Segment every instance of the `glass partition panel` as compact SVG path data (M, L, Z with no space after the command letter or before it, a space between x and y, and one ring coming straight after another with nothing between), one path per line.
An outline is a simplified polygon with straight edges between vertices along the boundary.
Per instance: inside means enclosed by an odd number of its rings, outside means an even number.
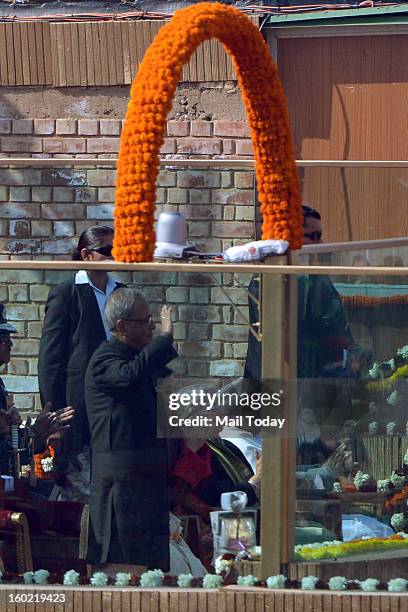
M299 309L298 314L298 357L297 462L296 473L297 497L295 535L297 561L302 562L338 558L351 558L355 555L368 560L401 555L404 549L408 524L406 506L408 478L408 431L406 407L408 387L408 332L406 324L408 312L408 276L399 274L384 277L379 274L353 277L320 275L298 276ZM349 251L344 257L355 257L355 252Z
M224 421L201 420L216 413L229 414L220 404L220 391L243 375L247 350L248 324L247 288L251 275L239 273L141 271L101 273L54 270L1 270L0 287L4 308L0 325L0 358L2 367L1 408L1 471L4 491L0 497L4 508L27 513L34 569L43 568L53 572L74 569L86 575L85 559L96 565L123 563L136 573L135 565L166 569L173 575L190 572L197 578L214 565L214 555L258 545L258 487L249 483L255 472L254 448L260 448L260 439L255 439L249 452L237 426L234 434ZM155 386L164 380L171 380L172 414L185 420L168 441L161 438L156 426ZM3 529L0 537L7 542L4 560L9 571L28 571L30 551L21 551L13 530ZM119 366L113 354L94 368L92 355L108 335L119 356ZM115 304L102 320L103 281L108 294L113 289L110 278L127 286L125 291L117 287L111 297ZM172 307L173 338L160 334L164 327L163 304ZM116 496L109 508L104 504L115 486ZM146 303L128 292L132 288L141 291ZM243 500L229 495L236 490L244 492ZM70 412L62 409L72 405L76 413L70 421ZM229 392L241 392L241 388L228 387ZM69 424L68 431L54 429ZM232 507L240 509L239 521Z

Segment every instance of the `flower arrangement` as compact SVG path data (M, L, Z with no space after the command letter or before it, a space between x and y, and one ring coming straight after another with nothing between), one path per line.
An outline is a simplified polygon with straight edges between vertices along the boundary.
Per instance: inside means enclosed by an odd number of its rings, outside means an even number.
M208 39L217 38L231 55L246 109L254 151L260 208L263 219L262 238L287 239L292 249L300 248L303 242L301 203L299 181L294 159L294 151L285 99L276 68L266 43L257 27L239 9L219 3L202 2L177 11L171 21L160 30L145 55L131 89L131 97L122 134L118 163L115 199L115 231L113 255L116 260L128 262L151 261L155 245L154 221L156 181L159 168L159 152L162 145L166 119L184 65L200 44Z
M374 378L380 378L380 380L372 381L367 384L367 389L370 391L379 391L388 389L393 387L397 380L403 378L408 378L408 365L404 365L397 368L388 378L377 376ZM388 363L387 361L383 363ZM372 369L370 372L374 371Z
M329 590L342 590L346 589L347 585L347 579L343 576L334 576L329 579L328 586L329 586Z
M287 580L286 576L282 575L277 575L268 577L266 581L267 587L271 589L280 589L284 588Z
M34 572L32 571L28 571L23 574L23 580L24 584L33 584L34 582Z
M375 435L378 433L379 429L379 425L377 421L372 421L374 422L370 422L368 428L368 433L371 435Z
M190 574L180 574L177 579L177 586L181 588L190 588L192 584L193 576Z
M229 574L234 565L235 560L235 556L229 553L216 557L214 565L216 574Z
M402 530L405 526L407 522L407 518L405 517L404 513L394 513L390 519L390 523L394 530L398 531Z
M105 573L101 572L97 572L92 575L90 579L90 583L94 586L102 587L107 586L108 582L108 577Z
M394 579L390 579L388 583L388 591L393 592L403 592L407 591L408 583L408 581L404 578L396 578Z
M355 540L347 543L338 541L302 545L295 547L295 555L297 559L305 561L317 561L323 559L331 559L343 557L355 554L361 554L371 552L408 548L408 535L400 533L383 538L372 538L364 540Z
M387 492L389 491L390 481L389 479L383 479L377 481L377 492Z
M394 469L390 478L391 483L397 488L403 486L406 480L406 476L396 473Z
M75 586L79 585L79 582L80 574L74 570L70 570L66 572L65 573L63 579L63 584L67 586Z
M140 575L140 586L145 587L159 587L163 585L164 574L161 570L157 569L155 570L149 570Z
M53 469L54 465L55 450L52 446L48 446L44 453L39 453L34 455L34 471L36 478L41 479L45 479L51 477L51 473Z
M238 576L237 581L237 585L242 586L255 586L257 582L257 578L253 575L247 575L245 576Z
M386 431L387 435L393 435L395 434L397 430L397 426L395 422L389 422L388 424L387 422Z
M301 579L301 589L304 590L312 590L316 589L316 583L317 583L319 579L315 576L306 576Z
M370 578L360 582L360 586L363 591L377 591L380 583L380 581L376 579Z
M397 350L397 356L400 357L406 361L408 361L408 345L406 345L398 349Z
M130 573L122 572L118 572L116 575L115 582L115 586L120 586L125 587L129 585L132 577Z
M357 489L357 490L361 490L365 485L367 485L373 481L372 477L368 474L361 471L358 471L355 476L354 479L354 483Z
M398 393L395 389L387 398L386 400L389 405L393 406L397 405L398 401ZM391 423L394 425L395 427L395 423ZM388 427L387 425L387 429L388 431Z
M35 571L33 574L33 580L35 584L40 585L44 585L48 583L48 579L51 573L47 570L42 569Z
M221 587L223 583L223 577L219 575L213 574L206 574L203 579L203 588L206 589L216 589Z

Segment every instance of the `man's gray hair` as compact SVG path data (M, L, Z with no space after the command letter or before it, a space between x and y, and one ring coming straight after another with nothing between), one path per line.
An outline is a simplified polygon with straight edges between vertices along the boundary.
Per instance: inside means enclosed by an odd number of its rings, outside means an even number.
M118 319L132 319L133 309L136 304L142 304L146 303L146 299L140 291L136 289L124 287L116 290L108 298L105 306L104 313L105 319L110 330L115 332Z

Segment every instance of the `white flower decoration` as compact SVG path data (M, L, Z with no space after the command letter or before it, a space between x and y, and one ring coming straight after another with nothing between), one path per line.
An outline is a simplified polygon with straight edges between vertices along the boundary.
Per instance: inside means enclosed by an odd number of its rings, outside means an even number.
M282 575L276 575L268 577L266 581L267 587L267 588L274 589L281 589L285 587L286 581L287 580L286 576Z
M343 576L335 576L330 578L328 583L330 591L331 590L343 590L346 588L347 584L347 578Z
M50 574L48 570L41 569L34 572L33 577L34 583L41 585L43 585L47 584L48 580L48 578Z
M392 435L396 433L397 426L395 422L389 422L386 427L386 431L387 435Z
M367 579L363 581L360 581L360 586L363 591L374 591L378 590L378 587L380 583L380 581L376 579L370 578Z
M125 587L129 585L131 578L131 574L126 572L119 572L116 574L115 581L115 586L118 586Z
M388 582L388 591L393 592L404 592L408 590L408 581L404 578L396 578L394 579L390 579Z
M75 586L79 585L79 580L80 574L74 570L70 570L66 572L65 573L63 579L63 584L69 586Z
M238 576L237 581L237 585L244 586L249 586L247 587L255 586L257 579L254 575L248 575L244 576Z
M391 359L385 362L386 365L387 363L394 372L395 369L395 360L396 359L392 358Z
M342 493L342 489L340 484L339 482L335 482L333 485L332 493L333 492L338 494Z
M364 474L361 470L356 473L356 474L354 478L354 483L357 489L360 489L364 484L369 482L371 481L371 477L369 474L365 473Z
M177 583L178 587L183 588L190 588L192 583L193 577L191 574L181 574L178 576Z
M231 569L234 563L233 559L228 560L221 557L216 558L215 563L215 568L216 574L220 574L224 572L226 572Z
M54 468L53 462L53 458L51 457L47 457L42 459L41 460L41 465L44 472L49 472L53 471L53 466Z
M379 378L381 374L380 366L378 362L374 362L372 367L368 372L369 376L374 379Z
M316 583L317 583L319 579L315 576L306 576L308 577L303 577L301 580L301 589L304 590L312 590L316 589Z
M28 571L23 574L23 580L24 584L33 584L34 582L34 572L32 571Z
M204 576L203 581L203 588L206 589L216 589L221 587L223 583L223 577L219 575L213 574L208 574Z
M145 587L161 587L163 583L164 576L163 572L159 569L149 570L143 573L140 577L140 586Z
M405 476L401 476L395 473L395 471L394 470L390 478L390 479L392 483L395 487L399 487L404 483L406 479Z
M378 480L377 483L377 492L387 492L389 489L389 485L390 481L389 479L385 479L383 480Z
M403 529L406 524L407 520L403 513L394 513L391 518L390 523L394 530L398 530Z
M378 433L379 429L379 426L377 421L372 421L374 422L370 422L368 426L368 432L370 435L374 435Z
M395 389L390 395L386 400L386 401L389 405L394 406L397 404L398 400L398 393Z
M397 355L402 357L404 360L408 360L408 345L406 345L399 349L397 349Z
M91 584L94 586L98 586L102 587L107 585L108 580L108 576L103 572L95 572L90 579Z

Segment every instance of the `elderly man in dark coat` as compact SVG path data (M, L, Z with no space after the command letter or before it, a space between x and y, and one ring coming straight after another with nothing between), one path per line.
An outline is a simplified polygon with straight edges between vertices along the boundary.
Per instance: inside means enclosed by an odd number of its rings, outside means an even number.
M167 448L165 439L157 439L156 396L155 380L164 374L165 367L177 354L173 346L171 308L163 306L161 313L161 334L153 336L155 326L149 306L140 292L129 288L120 288L108 298L105 310L105 318L113 334L112 339L99 347L91 359L85 376L85 399L91 434L92 464L90 503L90 537L87 562L94 564L119 564L143 566L168 570L169 558L169 516Z

